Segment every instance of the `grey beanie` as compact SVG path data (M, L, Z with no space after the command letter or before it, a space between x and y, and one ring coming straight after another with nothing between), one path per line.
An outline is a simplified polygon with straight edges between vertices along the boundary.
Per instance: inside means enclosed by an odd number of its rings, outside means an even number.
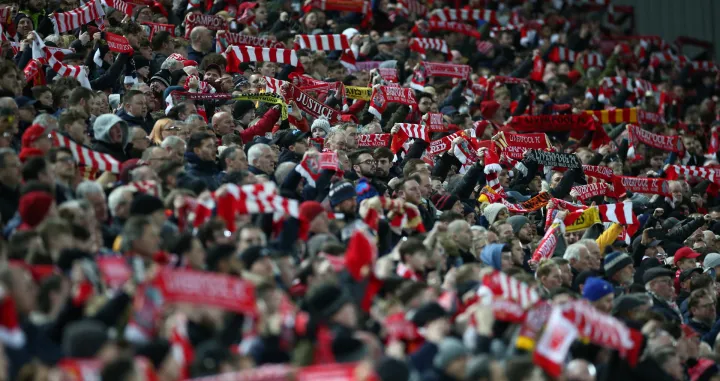
M521 229L524 225L530 223L530 221L527 217L520 215L515 215L517 216L512 216L507 219L507 223L508 223L512 226L514 235L515 234L517 234Z
M433 361L433 365L438 369L443 370L453 362L463 357L469 356L469 350L465 347L461 341L455 338L446 338L439 344L438 352Z
M313 129L318 128L322 129L325 133L327 135L330 131L330 124L328 120L323 118L318 118L312 123L310 131L312 132Z
M703 268L706 270L719 266L720 266L720 254L716 253L709 253L705 258L703 262Z

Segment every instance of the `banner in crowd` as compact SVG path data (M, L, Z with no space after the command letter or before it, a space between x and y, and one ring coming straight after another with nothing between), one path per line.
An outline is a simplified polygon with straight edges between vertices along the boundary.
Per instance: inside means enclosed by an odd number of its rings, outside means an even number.
M605 196L609 186L605 183L593 183L591 184L575 186L571 188L571 192L582 202L594 197L601 196Z
M582 164L578 156L574 154L555 152L549 152L538 150L531 150L527 157L532 160L533 160L539 164L548 167L558 167L574 169L581 168Z
M255 315L257 311L254 286L249 282L238 278L220 274L187 270L162 270L154 282L161 292L166 303L182 302L208 306L218 307L226 310L249 315Z
M382 86L374 86L370 105L368 111L379 119L382 119L382 114L387 107L388 103L398 103L406 105L415 105L416 102L413 90L409 88Z
M279 91L287 103L294 101L297 106L304 112L315 118L324 118L328 120L331 125L342 123L342 116L340 112L333 108L329 107L310 96L294 85L288 82L283 82Z
M621 180L622 185L624 186L626 190L635 193L655 194L665 196L670 196L669 183L666 179L625 176L618 176Z
M643 124L661 124L665 123L663 116L661 114L648 112L636 107L632 108L628 108L609 110L601 110L587 111L585 112L591 115L595 115L599 119L602 124L638 123Z
M223 30L227 29L227 24L224 18L218 16L192 12L188 13L185 19L186 26L185 35L185 39L189 40L192 29L196 26L202 26L210 30Z
M495 141L502 150L503 154L512 159L519 160L523 159L526 151L530 150L549 151L553 150L549 139L545 133L537 133L517 134L501 132L494 136Z
M372 88L368 87L345 86L345 94L347 98L359 100L370 101L372 93Z
M109 50L116 52L122 53L126 53L130 54L134 51L129 42L126 38L120 35L114 34L106 31L105 36Z
M685 150L681 136L678 135L672 136L657 134L651 132L643 129L639 126L631 124L627 126L628 130L628 136L631 147L628 148L628 157L634 157L634 146L639 143L668 152L674 152L683 155Z
M251 93L247 93L243 94L239 94L232 97L233 100L247 100L255 102L260 102L269 103L281 106L281 119L285 121L288 117L288 112L287 105L284 101L279 95L271 93L263 93L259 94Z
M388 147L392 138L391 134L384 133L382 134L359 134L356 136L357 142L358 147Z
M442 113L426 113L422 118L423 123L428 127L431 133L447 132L449 128L445 125Z
M225 39L225 42L229 45L239 45L237 46L246 45L267 48L284 48L284 44L281 42L262 37L241 34L239 33L226 32L220 36Z

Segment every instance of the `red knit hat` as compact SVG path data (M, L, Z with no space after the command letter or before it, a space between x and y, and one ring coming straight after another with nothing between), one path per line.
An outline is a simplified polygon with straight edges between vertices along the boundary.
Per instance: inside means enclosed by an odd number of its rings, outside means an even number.
M19 228L21 230L26 230L35 228L44 220L47 215L54 200L51 194L41 191L34 191L24 195L20 198L18 210L22 223Z
M27 147L23 147L19 155L19 158L22 163L25 163L29 158L39 156L41 157L44 156L44 152L41 150L37 148Z
M299 232L299 237L305 241L308 237L310 224L315 218L321 214L326 212L325 208L319 202L315 201L305 201L300 205L299 212L300 217L299 218L300 223Z
M22 148L29 148L32 143L33 143L42 137L46 135L46 128L42 126L37 124L33 124L23 133L21 141Z

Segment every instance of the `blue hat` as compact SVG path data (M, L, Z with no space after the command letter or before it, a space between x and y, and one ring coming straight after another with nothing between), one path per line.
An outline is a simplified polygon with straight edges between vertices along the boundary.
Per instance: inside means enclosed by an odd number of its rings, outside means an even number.
M506 245L502 244L488 244L482 250L480 258L483 263L492 267L497 270L501 270L501 264L502 248Z
M379 196L379 194L375 188L370 184L366 178L361 178L358 183L355 187L355 191L357 195L357 202L360 203L364 200L377 196Z
M613 286L608 282L600 278L596 277L591 277L586 280L584 285L583 292L583 297L591 302L594 302L614 292Z
M329 196L330 203L332 207L334 207L346 200L350 199L357 196L355 189L351 183L347 181L340 181L335 183L330 187Z
M626 254L621 252L612 252L605 256L603 265L607 279L611 279L616 273L624 268L629 265L633 264L632 258Z
M36 100L26 96L15 97L15 102L17 103L18 107L18 108L22 108L26 106L30 106L34 105L37 101Z

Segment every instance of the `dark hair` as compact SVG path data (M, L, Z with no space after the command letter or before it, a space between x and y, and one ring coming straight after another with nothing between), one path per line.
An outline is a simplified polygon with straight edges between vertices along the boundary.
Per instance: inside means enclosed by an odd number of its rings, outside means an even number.
M176 255L181 256L192 249L192 242L195 237L189 232L184 232L171 243L169 244L167 248L169 252Z
M188 107L188 103L186 102L180 102L169 110L167 114L167 117L174 120L178 120L180 114L186 112L186 111Z
M713 284L713 280L709 274L701 274L692 278L690 284L690 290L693 291L703 289L712 285Z
M425 162L421 159L417 159L413 158L408 160L407 161L403 168L403 177L408 177L411 173L415 171L415 167L420 164L425 164Z
M702 289L693 290L688 298L688 310L691 316L692 316L692 312L690 312L692 308L697 307L699 304L701 299L710 295L706 288L705 290L704 288Z
M37 191L44 192L49 194L54 195L53 190L50 185L36 180L33 180L25 182L20 189L21 196L33 192Z
M123 104L125 104L131 101L134 96L140 95L144 96L144 95L141 91L137 90L130 90L124 94L122 101Z
M227 59L220 54L216 53L210 53L204 56L202 60L199 64L198 70L204 73L208 65L213 64L217 65L223 68L227 65ZM222 75L222 70L221 73Z
M58 127L62 132L66 131L66 126L70 125L78 121L85 121L86 119L84 115L80 111L72 109L67 109L60 114L58 121Z
M74 238L75 239L83 241L87 241L91 238L91 234L89 230L89 229L84 226L75 224L73 224L72 227L72 234Z
M58 275L52 275L43 280L39 288L38 296L38 311L45 313L49 313L52 307L51 302L50 293L55 292L60 290L62 286L62 278Z
M122 31L125 36L129 34L141 34L144 32L142 27L138 24L134 22L128 22L126 23L122 23L121 26Z
M153 34L153 36L151 46L153 51L158 51L162 49L162 45L169 42L171 43L171 36L169 32L162 30L164 31L158 31Z
M449 223L456 220L460 220L464 219L462 215L459 213L449 210L441 213L441 214L438 218L439 223L440 222Z
M48 168L48 164L47 160L43 157L30 157L25 163L22 168L22 177L25 182L32 180L38 180L41 173L45 172Z
M394 159L394 155L390 149L386 147L379 147L374 150L373 155L374 156L376 160L380 160L382 158L386 158L391 161Z
M222 145L227 146L229 146L233 144L240 146L242 145L242 140L241 136L234 133L229 133L222 136L221 141Z
M52 95L52 93L51 89L47 86L36 86L31 88L32 97L37 100L43 94L47 92L51 92Z
M416 238L409 238L404 242L400 245L399 250L401 261L404 262L406 255L412 255L418 252L422 252L427 254L427 248L420 239Z
M352 166L353 165L358 165L360 164L359 159L360 155L365 154L367 154L374 158L372 150L363 148L362 149L358 149L350 153L348 156L351 161Z
M13 61L9 60L3 60L0 64L0 77L4 76L8 73L12 71L17 73L20 69L15 65Z
M113 360L106 364L101 370L100 377L103 381L127 381L136 369L135 364L133 359L128 357L121 357Z
M59 107L59 105L62 99L62 94L67 91L71 91L73 89L69 87L56 84L57 85L54 85L52 89L53 101L53 107Z
M223 230L226 229L226 224L222 219L218 218L213 218L201 226L198 231L197 236L205 248L209 248L209 244L214 242L214 233L219 230Z
M95 93L91 90L84 87L78 87L73 89L68 100L69 104L74 105L79 104L81 100L89 101L95 97Z
M168 162L164 164L163 164L159 170L158 175L162 181L169 175L174 173L178 168L183 168L185 167L181 164L176 162Z
M223 150L219 157L220 167L222 170L226 170L226 165L225 161L235 153L238 149L239 148L232 146L234 147L228 147Z
M214 138L213 136L206 132L194 132L190 137L187 142L186 152L194 152L194 149L200 147L203 141L207 139Z
M423 98L428 98L432 101L434 101L433 99L433 95L429 93L423 92L421 92L417 97L417 103L419 104Z
M72 157L72 152L69 148L65 147L53 147L48 151L47 156L47 158L50 163L54 164L57 162L57 158L59 154L60 153L64 153L68 154Z

